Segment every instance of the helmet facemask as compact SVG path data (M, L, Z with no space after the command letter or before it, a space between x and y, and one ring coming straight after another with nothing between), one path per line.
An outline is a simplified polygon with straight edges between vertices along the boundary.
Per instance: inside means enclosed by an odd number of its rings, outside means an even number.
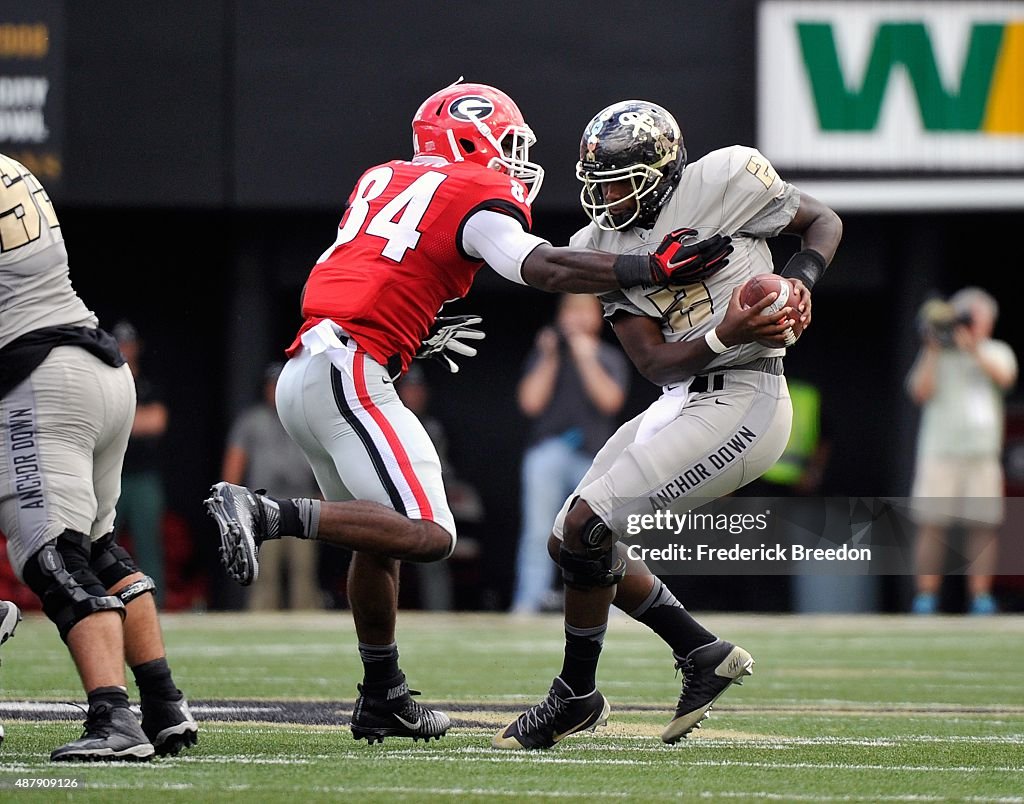
M481 136L489 143L496 153L487 164L488 168L503 172L523 182L528 188L526 203L531 204L539 192L543 181L544 171L539 164L529 161L529 149L537 140L531 129L525 125L508 125L497 139L488 126L474 117L473 122ZM468 144L472 149L473 145L470 141L459 141L464 146Z
M588 170L580 163L577 167L577 178L584 183L580 195L580 202L586 212L599 228L608 231L622 230L638 223L653 222L653 218L668 197L661 199L657 190L664 177L660 171L645 165L638 164L611 170ZM624 180L631 182L631 192L611 202L604 201L604 185ZM622 212L612 212L612 208L628 205ZM628 208L630 200L634 201L632 208Z

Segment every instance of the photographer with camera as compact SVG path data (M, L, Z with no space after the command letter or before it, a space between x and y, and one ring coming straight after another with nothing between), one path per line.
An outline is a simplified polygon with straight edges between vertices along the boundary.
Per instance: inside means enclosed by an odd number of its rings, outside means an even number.
M565 294L560 297L555 322L539 331L517 387L517 401L522 414L532 421L521 470L521 529L517 552L515 587L511 610L517 614L531 614L546 609L560 609L562 601L552 601L555 566L548 557L547 542L554 520L564 501L586 473L596 453L615 430L617 418L625 403L632 371L624 353L601 338L603 319L601 304L596 296Z
M919 527L915 555L917 577L912 611L918 615L937 612L949 529L957 525L967 532L969 613L976 615L994 614L998 609L991 592L998 548L996 536L1004 514L1004 483L1001 463L1004 435L1004 395L1017 381L1017 360L1009 344L991 338L998 313L997 301L982 289L968 286L945 301L934 299L925 303L918 317L923 344L907 379L907 392L921 409L913 490L915 518Z

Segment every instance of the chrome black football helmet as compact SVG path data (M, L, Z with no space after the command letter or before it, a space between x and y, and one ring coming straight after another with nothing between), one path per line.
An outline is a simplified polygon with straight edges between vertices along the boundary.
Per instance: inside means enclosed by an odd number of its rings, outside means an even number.
M622 230L633 226L650 227L678 184L687 159L680 128L673 116L660 105L640 100L625 100L606 107L591 120L583 133L576 173L583 186L579 197L583 208L596 225L605 230ZM604 199L604 185L628 179L632 184L632 192L608 204ZM627 203L635 198L635 206L622 212L611 213L611 208Z

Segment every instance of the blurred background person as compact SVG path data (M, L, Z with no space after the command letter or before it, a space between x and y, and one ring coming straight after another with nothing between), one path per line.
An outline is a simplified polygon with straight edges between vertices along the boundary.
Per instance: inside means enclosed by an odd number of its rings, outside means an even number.
M301 450L284 430L277 413L275 399L277 382L284 364L274 361L265 367L263 378L263 395L261 401L243 410L230 428L221 474L225 481L254 488L273 489L288 497L321 497L313 472ZM318 577L318 542L311 540L283 539L265 543L260 549L260 574L249 590L248 605L249 610L318 609L325 607Z
M429 411L431 392L424 370L414 362L395 386L401 400L420 420L437 450L442 470L442 480L453 516L459 528L459 538L452 556L445 561L412 564L417 574L419 605L424 610L452 610L455 606L455 586L452 569L452 562L473 560L479 556L479 541L472 535L474 527L480 525L484 518L484 507L479 493L473 485L460 478L450 460L447 434L441 421Z
M912 494L918 530L915 558L917 576L912 611L918 615L937 612L950 527L958 526L966 530L967 588L970 614L985 615L997 612L992 586L998 548L996 534L1004 516L1004 481L1001 462L1004 434L1004 396L1017 381L1017 360L1009 344L991 338L998 313L997 301L981 288L969 287L956 292L948 302L933 298L921 308L920 320L923 342L906 381L908 394L922 409L918 433L916 462Z
M596 296L565 294L560 297L555 322L538 332L516 392L520 411L533 421L521 467L521 529L517 550L515 583L511 611L517 615L562 608L552 589L556 569L547 552L547 541L560 507L588 470L598 450L614 432L629 389L631 369L622 351L600 338L603 324L601 304Z
M169 411L160 385L140 369L144 345L135 326L126 320L121 320L114 327L112 332L135 380L137 395L136 412L124 461L120 496L117 506L115 529L120 540L126 530L130 534L134 558L155 582L158 605L163 605L166 594L163 534L163 519L166 503L161 456L162 442L168 426Z
M744 490L744 496L787 497L806 497L818 494L821 489L830 454L830 446L821 391L818 386L807 380L786 375L793 407L793 420L790 438L780 459L760 477L749 484Z

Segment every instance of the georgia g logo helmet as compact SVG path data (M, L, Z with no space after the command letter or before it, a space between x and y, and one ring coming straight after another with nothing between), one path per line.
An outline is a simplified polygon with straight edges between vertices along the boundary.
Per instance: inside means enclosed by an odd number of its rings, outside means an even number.
M493 103L487 98L481 95L470 95L457 98L450 103L448 109L449 113L454 119L470 123L474 120L484 121L493 115L495 108Z
M503 172L522 181L528 188L527 204L531 203L538 193L543 180L543 167L529 160L529 149L537 141L515 102L502 91L484 84L463 84L457 82L426 98L412 120L414 154L438 156L453 162L468 161Z

